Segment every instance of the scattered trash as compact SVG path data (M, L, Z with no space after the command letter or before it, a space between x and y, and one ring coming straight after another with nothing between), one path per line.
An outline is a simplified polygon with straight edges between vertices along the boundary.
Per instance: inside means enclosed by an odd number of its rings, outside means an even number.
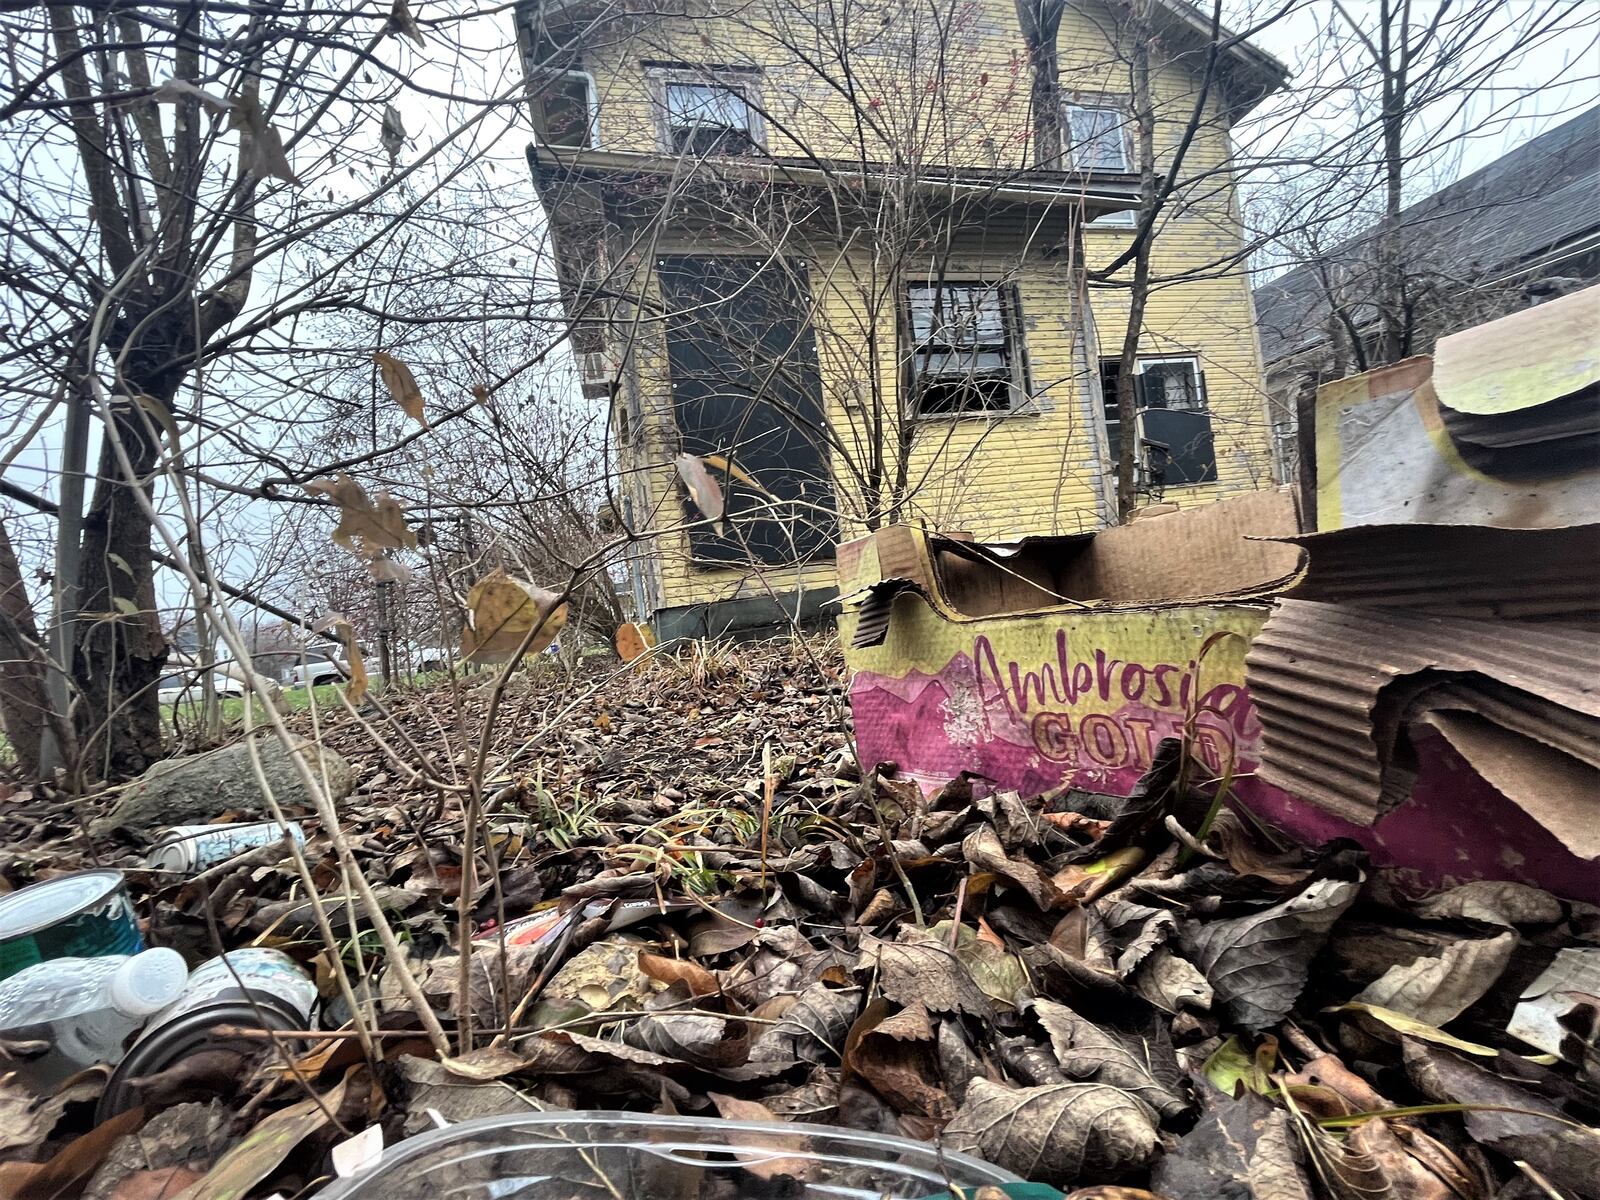
M21 1064L25 1076L34 1087L50 1086L86 1066L102 1062L115 1064L122 1056L126 1039L151 1016L173 1002L183 989L189 974L180 954L170 949L154 948L134 954L83 958L55 958L28 967L0 983L0 1032L9 1040L36 1036L49 1046L45 1055Z
M1600 948L1567 948L1558 952L1548 968L1523 991L1506 1031L1530 1045L1582 1066L1586 1058L1595 1059L1596 1020L1600 1015ZM1588 1009L1588 1018L1574 1016Z
M64 875L0 896L0 980L36 964L55 958L83 958L137 954L144 946L121 871L101 870Z
M226 861L242 851L277 841L287 833L303 849L305 845L305 835L300 823L293 822L280 827L274 820L260 823L195 825L176 826L163 832L145 860L150 869L176 873L192 873Z
M103 1121L139 1104L139 1081L173 1067L187 1057L203 1051L240 1050L251 1056L263 1048L261 1043L221 1037L214 1032L219 1025L292 1033L309 1029L318 991L311 975L288 955L275 949L249 948L229 952L196 967L178 997L153 1017L113 1073L99 1102L98 1119Z

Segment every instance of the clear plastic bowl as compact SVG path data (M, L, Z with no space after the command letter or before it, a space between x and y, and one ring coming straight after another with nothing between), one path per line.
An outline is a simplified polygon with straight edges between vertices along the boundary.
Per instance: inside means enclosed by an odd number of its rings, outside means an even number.
M953 1189L1020 1182L1017 1176L974 1158L915 1141L824 1126L601 1112L556 1111L477 1119L423 1134L390 1147L373 1168L324 1188L318 1200L811 1200L916 1200Z

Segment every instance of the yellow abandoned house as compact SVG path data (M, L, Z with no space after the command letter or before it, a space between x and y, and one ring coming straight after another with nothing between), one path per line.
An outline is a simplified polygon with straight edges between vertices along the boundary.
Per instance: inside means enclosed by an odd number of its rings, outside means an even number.
M638 539L630 563L632 603L664 639L817 618L832 598L834 543L896 521L988 539L1092 530L1153 499L1191 505L1275 483L1274 427L1264 390L1230 158L1230 128L1285 80L1282 66L1180 0L965 0L927 5L902 0L602 2L530 0L518 15L536 138L528 157L551 223L566 316L586 395L609 402L616 517ZM714 521L693 505L681 475L704 470L720 485L726 510ZM1117 462L1126 437L1133 472L1119 495ZM1118 380L1131 362L1131 402L1119 405Z

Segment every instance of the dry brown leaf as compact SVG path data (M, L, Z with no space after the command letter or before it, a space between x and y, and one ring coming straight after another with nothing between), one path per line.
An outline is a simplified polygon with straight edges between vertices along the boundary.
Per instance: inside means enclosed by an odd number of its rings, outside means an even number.
M468 594L466 620L462 638L462 654L469 661L479 663L505 663L522 650L527 654L538 654L554 641L567 620L568 607L557 594L497 570L477 582Z
M1244 1091L1238 1098L1213 1104L1199 1122L1152 1167L1151 1185L1157 1194L1169 1200L1213 1200L1225 1196L1264 1200L1313 1200L1314 1194L1302 1165L1300 1145L1288 1113L1253 1092Z
M383 351L378 351L373 354L373 361L378 364L384 385L397 406L426 429L429 425L425 413L425 402L419 386L409 366L403 361ZM386 133L388 128L388 117L386 111L385 122Z
M637 623L625 623L618 627L615 640L615 647L619 656L623 662L630 663L644 655L656 644L653 632L648 625Z
M843 1078L861 1077L899 1113L920 1116L941 1123L949 1119L956 1107L938 1084L939 1066L935 1042L935 1030L926 1008L915 1003L890 1017L887 1003L880 998L872 1002L852 1030L845 1050Z
M300 183L289 162L281 136L267 121L255 96L248 92L231 100L230 126L240 132L240 153L243 170L260 178L274 177L295 185Z
M137 1106L109 1119L69 1143L45 1163L6 1162L0 1165L0 1200L56 1200L64 1196L75 1196L103 1162L116 1142L124 1135L137 1131L144 1121L146 1110Z
M1509 930L1492 938L1463 938L1446 947L1440 954L1393 966L1354 997L1354 1001L1399 1012L1430 1025L1441 1026L1454 1019L1482 997L1495 984L1508 965L1519 940L1517 933Z
M9 1157L24 1147L42 1145L60 1119L67 1104L94 1098L103 1085L99 1080L92 1079L79 1084L69 1084L48 1097L39 1097L12 1075L0 1079L0 1157Z
M837 989L820 982L807 987L787 1010L777 1024L759 1037L752 1049L751 1058L755 1061L800 1061L821 1064L839 1063L847 1035L861 1006L861 992L859 988Z
M381 123L380 136L381 143L389 157L392 166L395 162L408 137L401 113L391 104L386 103ZM417 407L420 414L421 404L420 393L417 398ZM420 416L416 417L426 426L426 422Z
M458 1057L447 1057L440 1060L441 1064L451 1075L479 1082L492 1081L528 1068L529 1059L505 1046L487 1046L472 1051Z
M1185 1112L1188 1107L1177 1091L1182 1077L1164 1020L1150 1022L1150 1034L1144 1038L1093 1023L1065 1005L1038 998L1033 1003L1033 1010L1050 1038L1053 1051L1063 1071L1071 1078L1107 1083L1137 1097L1166 1119L1174 1118Z
M123 1179L111 1194L108 1200L166 1200L203 1178L202 1173L185 1166L180 1165L138 1172Z
M894 943L864 935L861 942L861 960L856 969L857 977L863 977L876 972L881 993L902 1005L921 1003L930 1011L941 1013L963 1012L988 1020L993 1018L993 1006L952 950L937 942Z
M1384 1120L1375 1118L1362 1124L1347 1138L1347 1146L1372 1161L1387 1183L1392 1194L1405 1200L1460 1200L1456 1190L1436 1175L1428 1166L1412 1155Z
M1041 910L1047 911L1067 905L1067 898L1053 883L1045 871L1026 858L1008 858L999 836L992 826L985 824L966 837L962 844L962 852L969 864L980 870L994 873L1022 888Z
M340 612L330 612L325 614L312 625L313 632L331 632L341 640L349 670L349 680L346 691L346 697L351 704L358 704L365 698L369 685L369 679L352 624Z
M369 497L359 483L346 473L341 472L330 480L316 480L303 486L307 493L326 495L339 510L340 522L331 536L335 542L361 557L370 559L387 550L414 549L418 543L415 533L407 526L403 512L396 501L385 491L379 491L376 500Z
M802 1180L810 1178L815 1162L811 1158L774 1154L774 1150L790 1149L804 1151L808 1145L808 1139L797 1133L791 1146L776 1146L777 1142L786 1140L769 1134L747 1135L728 1133L727 1138L730 1149L743 1169L760 1178L768 1180L783 1178ZM780 1120L774 1112L761 1103L717 1093L707 1093L725 1120L770 1122L775 1124ZM754 1148L747 1157L736 1148L746 1144Z
M1264 910L1229 919L1185 923L1182 928L1185 954L1215 988L1216 1006L1224 1018L1248 1032L1258 1032L1279 1023L1289 1012L1304 987L1309 966L1335 923L1355 900L1361 885L1353 881L1322 879L1288 900Z
M425 41L416 22L410 11L406 0L394 0L385 30L386 33L409 37L418 47L425 46Z
M1104 1085L1075 1083L1014 1089L996 1085L982 1078L971 1081L964 1104L943 1131L942 1143L951 1149L973 1154L1028 1179L1064 1187L1116 1178L1149 1163L1160 1146L1151 1110L1121 1090Z
M725 504L723 494L716 480L710 474L704 461L695 455L685 453L677 456L675 463L677 471L695 506L706 519L713 523L719 535L724 535L726 531L724 522Z
M229 1150L201 1179L174 1196L171 1200L239 1200L276 1169L303 1140L329 1123L330 1115L337 1111L343 1100L346 1083L342 1081L324 1097L309 1097L262 1120L236 1145Z
M721 993L721 985L710 971L694 962L672 958L641 951L638 960L639 969L647 976L669 985L682 981L693 996L700 997L715 995Z

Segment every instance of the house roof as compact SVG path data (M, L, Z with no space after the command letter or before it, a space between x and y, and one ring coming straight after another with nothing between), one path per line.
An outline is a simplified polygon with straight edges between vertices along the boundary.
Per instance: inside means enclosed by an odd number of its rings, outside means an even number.
M1480 278L1490 272L1534 264L1550 254L1600 233L1600 107L1596 107L1533 139L1402 211L1400 220L1408 252L1463 279ZM1324 341L1329 308L1321 276L1330 266L1358 278L1372 269L1377 226L1333 248L1317 262L1303 264L1255 288L1254 296L1264 361L1269 364Z

